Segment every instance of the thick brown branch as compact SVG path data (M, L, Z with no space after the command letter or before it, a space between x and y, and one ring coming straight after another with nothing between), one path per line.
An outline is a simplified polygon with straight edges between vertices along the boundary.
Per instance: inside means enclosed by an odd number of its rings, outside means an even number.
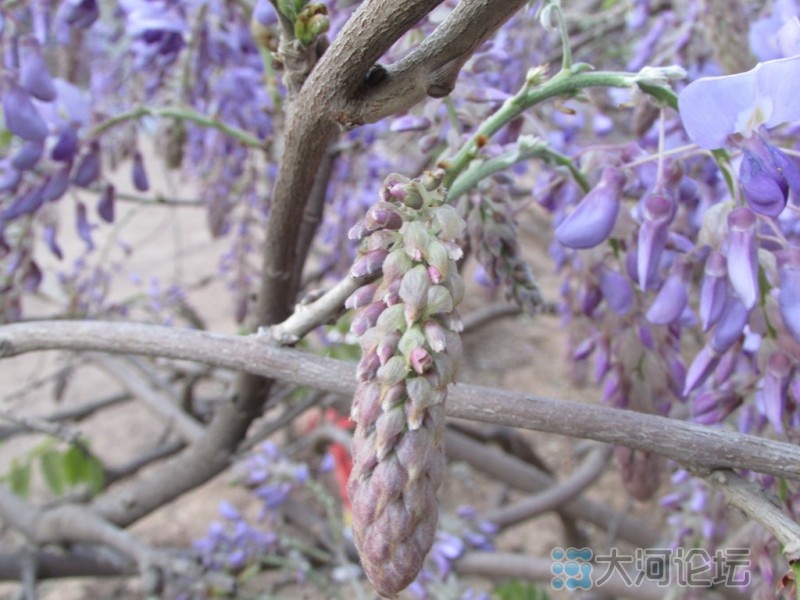
M128 575L134 575L138 573L132 563L121 560L110 560L109 551L91 553L87 551L77 552L73 548L71 552L62 554L51 551L40 551L36 553L35 558L37 565L37 578L42 579L89 576L96 577L102 577ZM0 581L12 581L19 580L22 558L18 553L1 552L0 557Z
M450 416L623 445L664 455L684 464L716 468L745 468L792 479L800 479L800 448L789 444L647 414L470 385L456 384L450 389L448 411ZM352 364L262 343L257 336L247 338L159 326L104 322L42 321L13 324L0 327L0 358L40 350L52 349L121 352L190 360L344 394L353 394L355 387L354 368Z
M525 4L528 0L462 0L444 22L410 54L387 69L388 76L379 84L351 98L338 117L341 123L352 124L375 122L385 117L405 110L429 96L440 97L448 95L452 90L461 67L478 48L521 7Z
M729 470L718 470L703 476L709 483L722 492L728 504L739 509L749 518L757 522L774 536L780 543L784 554L789 561L795 561L800 559L800 526L780 509L776 504L767 498L764 491L755 483L747 480Z

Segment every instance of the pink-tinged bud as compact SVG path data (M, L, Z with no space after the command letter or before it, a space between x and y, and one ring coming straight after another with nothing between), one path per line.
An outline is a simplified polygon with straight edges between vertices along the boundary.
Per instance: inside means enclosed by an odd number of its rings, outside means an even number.
M428 276L432 284L438 284L443 281L443 277L441 271L437 268L433 266L428 266L427 268Z
M390 130L394 132L423 131L429 128L431 124L430 118L420 115L404 115L404 116L394 119L390 126Z
M645 196L642 201L644 218L638 234L637 265L637 272L639 284L643 291L647 291L648 283L656 276L661 256L667 240L669 225L673 220L676 210L675 202L664 193L652 193Z
M384 262L389 253L385 250L379 249L368 252L357 258L351 269L351 275L355 278L361 278L373 276L380 272Z
M557 240L567 247L582 249L594 247L608 238L615 224L620 204L619 199L625 177L619 169L609 167L605 169L598 185L589 192L573 211L559 224L554 233Z
M431 239L424 251L424 257L426 262L441 273L447 273L450 259L448 250L443 243L435 239Z
M348 239L355 241L361 240L367 235L369 234L369 230L366 225L364 219L359 219L348 231Z
M723 314L715 329L711 340L710 345L717 354L721 355L731 348L736 341L740 338L747 323L750 311L746 309L737 296L729 295Z
M380 367L380 362L376 352L372 351L363 354L357 366L356 373L357 380L360 382L366 382L374 379Z
M361 424L366 427L373 423L380 414L380 403L381 385L377 382L367 382L359 384L356 390L351 408L351 419Z
M422 347L425 343L425 337L419 324L416 323L409 326L407 330L402 335L397 347L400 352L404 356L409 357L415 348Z
M701 385L710 375L716 367L719 362L720 357L710 346L706 345L699 352L690 366L687 373L683 394L684 397L688 396L692 391Z
M780 282L779 303L780 313L785 328L796 341L800 344L800 248L792 247L777 253L779 282Z
M633 291L626 277L614 270L602 268L599 277L599 283L602 293L611 309L618 315L625 315L631 308L633 301Z
M27 141L40 142L46 138L49 132L48 127L41 115L34 105L28 92L14 83L10 83L6 90L3 102L6 129L11 133Z
M344 305L348 309L356 309L364 306L372 302L376 291L378 287L378 284L373 282L360 287L347 298Z
M381 365L384 365L394 354L401 336L399 332L395 331L381 335L377 344L376 349Z
M724 255L718 252L712 252L707 259L704 272L704 276L700 292L700 305L699 310L702 327L705 332L716 323L722 315L728 297L727 274L727 260Z
M137 151L134 155L132 169L132 180L135 188L139 191L143 192L149 190L149 181L141 153Z
M380 468L381 462L394 445L397 439L406 427L406 419L402 405L397 405L383 412L380 417L376 420L375 427L376 431L375 440L375 450L379 462L376 468Z
M402 381L393 385L386 387L381 400L381 409L385 411L405 400L407 395L405 382Z
M433 365L433 360L428 351L421 347L417 347L410 353L410 363L415 372L421 375L427 371Z
M408 401L405 408L408 426L410 430L417 430L421 426L428 409L434 401L434 394L430 384L424 377L416 377L408 380L407 385Z
M55 99L57 94L54 83L41 54L39 44L35 38L25 38L20 45L20 83L33 97L45 102L49 102Z
M431 349L435 352L441 352L445 350L446 344L446 340L445 331L439 323L433 320L427 320L423 325L423 331L426 340Z
M758 299L759 288L756 231L757 217L748 207L740 207L732 211L728 216L728 274L732 286L746 308L750 309L754 307Z
M351 323L350 332L354 335L358 337L362 336L367 330L376 325L378 319L386 306L383 302L379 301L370 304L358 310Z
M378 202L369 209L365 217L364 222L369 231L375 231L381 229L397 230L401 228L403 224L403 218L397 211L393 205L387 202Z
M765 415L776 432L784 433L783 418L788 387L793 374L794 365L791 358L783 352L775 352L769 357L763 384L763 400Z

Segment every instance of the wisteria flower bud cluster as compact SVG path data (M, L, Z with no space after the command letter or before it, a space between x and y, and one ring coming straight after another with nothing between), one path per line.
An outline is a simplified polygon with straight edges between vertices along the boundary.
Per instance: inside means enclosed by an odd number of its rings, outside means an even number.
M465 216L468 225L469 241L473 247L477 259L485 271L490 282L495 285L502 285L508 296L520 305L529 315L541 310L543 302L540 290L529 264L522 257L516 223L513 215L511 201L501 189L497 188L487 194L481 193L470 194L459 203L459 213Z
M463 255L459 244L466 226L454 208L444 203L445 195L441 184L442 172L429 173L413 182L395 174L386 178L381 199L368 210L366 216L351 229L350 237L361 241L358 256L352 267L352 275L367 282L346 301L347 308L355 309L350 331L359 338L362 354L357 370L358 386L350 415L357 424L353 441L353 467L348 487L353 514L353 532L364 570L380 595L393 597L413 581L434 541L437 523L437 492L446 467L443 436L447 385L454 381L455 365L461 350L459 334L461 323L455 308L464 296L464 285L454 262Z

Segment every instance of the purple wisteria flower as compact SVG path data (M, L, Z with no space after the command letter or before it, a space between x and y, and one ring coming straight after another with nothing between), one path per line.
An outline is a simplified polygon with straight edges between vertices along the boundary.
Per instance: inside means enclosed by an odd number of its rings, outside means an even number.
M800 21L798 17L800 10L796 0L776 0L772 14L756 21L751 24L749 32L749 43L751 51L761 62L800 54Z
M767 140L767 130L787 122L800 120L800 105L796 101L800 91L800 56L761 63L748 72L728 76L703 78L688 85L679 95L679 108L684 127L690 138L703 148L714 149L730 145L740 148L743 154L739 175L746 201L754 211L767 216L776 216L784 210L790 190L796 202L800 199L800 169L794 160Z
M558 226L554 231L556 239L564 245L573 248L581 249L594 247L609 237L616 221L620 203L620 198L625 178L622 172L618 169L609 167L605 169L598 184Z

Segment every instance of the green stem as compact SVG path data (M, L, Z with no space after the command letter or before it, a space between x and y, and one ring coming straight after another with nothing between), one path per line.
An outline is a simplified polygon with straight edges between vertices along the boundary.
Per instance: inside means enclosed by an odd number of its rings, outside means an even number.
M487 140L509 122L530 108L546 100L556 97L569 97L586 88L599 87L627 88L637 84L646 92L655 95L653 90L657 90L659 101L664 96L674 96L674 92L668 88L651 84L642 85L639 74L623 72L585 71L586 65L574 65L570 71L561 71L545 82L535 87L526 84L516 95L506 100L500 109L496 112L479 127L471 138L449 162L444 182L445 186L449 188L456 179L477 156L479 150Z
M553 9L555 13L562 43L562 71L569 71L572 67L572 60L571 47L569 37L569 33L563 11L559 2L552 2Z
M195 123L199 125L216 129L232 137L245 145L262 150L266 149L266 143L243 130L224 123L216 119L207 116L185 107L175 107L153 108L142 106L114 116L94 128L91 132L89 137L97 137L112 128L125 122L142 118L148 116L160 118L171 118Z
M586 194L591 188L583 174L579 171L570 158L557 152L548 146L546 142L538 140L532 144L526 144L522 139L518 148L486 161L480 163L466 171L454 181L448 192L448 200L451 202L478 185L480 181L496 172L506 169L520 162L534 158L539 158L566 167L570 172L572 176Z

